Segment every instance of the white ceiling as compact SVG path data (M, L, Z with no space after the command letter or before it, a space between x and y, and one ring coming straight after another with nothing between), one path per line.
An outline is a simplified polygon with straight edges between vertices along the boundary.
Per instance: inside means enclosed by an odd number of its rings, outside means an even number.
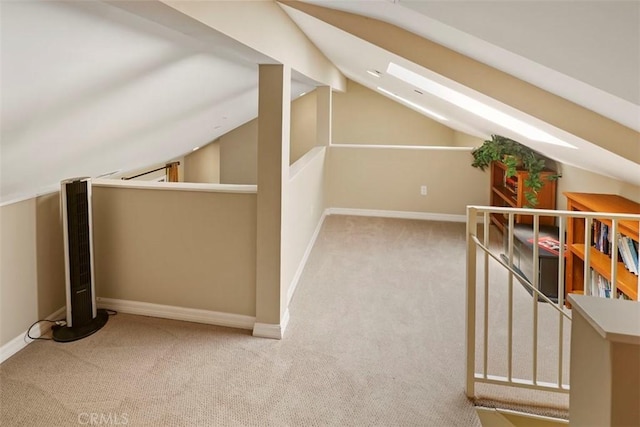
M0 203L54 189L62 179L74 176L94 176L118 170L124 172L173 159L211 141L257 116L257 63L273 63L272 59L176 12L155 1L58 2L59 1L0 2ZM534 19L537 2L529 2L521 9L515 6L499 7L506 2L344 1L316 2L388 21L510 73L640 131L640 112L637 75L639 70L638 13L634 14L634 1L600 14L608 24L617 18L616 25L594 29L594 10L561 8L542 25ZM379 82L362 72L373 66L383 71L390 60L454 86L445 79L352 36L298 12L291 14L301 28L349 78L375 90ZM557 136L585 149L564 153L564 149L543 152L563 161L637 184L639 179L638 166L552 128ZM384 86L448 116L447 125L465 132L483 136L493 133L509 134L433 97L416 95L413 90L388 77L383 77ZM293 98L315 83L294 72ZM563 36L574 34L596 33L603 44L581 43L582 38ZM496 102L461 86L456 88L496 106ZM487 23L508 20L509 38L498 26ZM549 2L544 8L546 16L553 12Z
M0 2L1 72L0 203L58 188L60 180L75 176L95 176L114 171L128 171L167 161L190 152L193 147L204 145L257 116L257 63L269 63L274 61L192 20L177 23L178 30L167 27L167 20L176 18L160 14L151 7L156 2L37 2ZM293 81L292 97L313 87L306 82ZM146 6L150 19L137 16L136 4Z
M520 56L640 106L640 2L634 1L520 1L516 2L476 1L428 1L400 0L399 5L438 21Z
M305 2L366 16L391 23L565 98L640 132L640 2L605 0L542 1L512 0L495 1L475 0L302 0Z
M605 150L600 147L512 108L389 52L289 6L283 6L286 12L307 35L348 78L376 91L381 87L447 118L442 123L457 130L483 137L493 134L499 134L510 137L523 143L555 160L628 182L640 185L640 165ZM534 126L567 143L573 145L576 149L542 143L525 137L428 94L417 94L414 87L386 73L389 62L393 62ZM411 23L410 27L415 27L424 15L409 12L413 18L401 20L408 10L403 7L404 1L399 4L386 1L341 1L308 1L378 18L394 23ZM440 33L440 39L447 38L448 47L458 46L457 42L471 40L471 36L460 37L460 31L445 37ZM561 76L567 92L575 87L566 86L568 78L554 71L546 74L546 78L552 80ZM608 99L631 105L630 103L598 90L598 94ZM375 69L382 72L382 78L372 77L365 71ZM612 109L607 111L608 115L617 117L618 110ZM488 56L486 62L491 63L491 48L483 53ZM636 127L640 131L639 113L636 117ZM584 89L587 85L579 84L578 88ZM429 27L428 22L423 22L425 28ZM585 92L575 92L583 97ZM569 79L576 85L576 79Z

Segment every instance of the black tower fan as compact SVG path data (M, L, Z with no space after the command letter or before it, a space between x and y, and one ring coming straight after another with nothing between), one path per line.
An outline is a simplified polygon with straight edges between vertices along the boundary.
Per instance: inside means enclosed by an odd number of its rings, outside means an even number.
M68 342L77 340L90 335L104 326L108 319L108 312L96 308L94 281L91 194L91 182L89 178L72 178L61 182L61 205L64 240L66 288L66 326L53 330L53 340L61 342Z

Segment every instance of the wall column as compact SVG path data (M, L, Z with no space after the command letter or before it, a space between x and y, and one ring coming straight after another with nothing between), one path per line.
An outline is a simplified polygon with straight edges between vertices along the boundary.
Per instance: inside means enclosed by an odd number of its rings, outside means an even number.
M257 210L256 320L252 335L278 339L282 338L288 317L286 311L286 306L281 305L281 297L284 287L282 281L282 215L287 193L286 189L289 179L290 113L290 91L291 69L286 65L259 65L258 135Z
M321 86L316 88L316 120L317 136L316 145L327 146L331 144L332 120L332 92L330 86Z

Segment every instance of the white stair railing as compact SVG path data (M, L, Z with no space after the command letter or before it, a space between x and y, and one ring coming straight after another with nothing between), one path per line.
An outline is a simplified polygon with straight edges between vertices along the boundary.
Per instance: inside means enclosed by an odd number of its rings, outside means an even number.
M514 225L516 216L526 215L532 218L532 242L539 242L540 217L554 217L558 228L558 260L565 260L565 254L572 249L566 247L566 233L568 221L577 218L583 219L585 224L585 242L591 242L591 224L594 219L610 221L613 236L617 236L618 222L622 220L640 221L640 215L567 211L470 206L467 210L467 284L466 307L466 395L471 398L475 397L476 384L481 383L565 393L569 393L568 374L569 331L565 322L571 320L570 309L565 306L565 262L558 262L557 300L553 301L540 290L539 262L540 258L539 244L532 244L532 278L527 278L514 262ZM491 214L506 217L504 245L502 255L491 241ZM519 308L525 307L521 290L514 287L514 280L531 294L530 313L523 317L530 317L529 327L518 317L521 313L514 310L515 291L518 291ZM587 295L591 286L591 272L590 251L586 243L584 250L584 291ZM490 305L495 287L503 296L506 292L506 318L496 321L494 312L501 314L504 310L502 304L494 308ZM617 256L612 256L610 276L612 285L611 295L616 296ZM553 345L547 337L551 323L557 323L557 342ZM506 345L502 349L492 337L492 333L505 335ZM544 345L540 343L539 326L542 322L546 327ZM529 356L527 374L523 374L523 353ZM524 334L530 341L529 351L522 351ZM611 240L612 254L617 254L618 244L616 238ZM518 352L518 373L514 372L514 350ZM539 373L540 361L544 361L544 373ZM552 365L556 367L551 381L549 372ZM517 322L519 333L514 336L514 326ZM518 346L514 349L514 338L518 338ZM545 305L542 315L540 305ZM493 235L499 234L494 228ZM554 357L554 363L548 363ZM506 366L500 366L503 361Z

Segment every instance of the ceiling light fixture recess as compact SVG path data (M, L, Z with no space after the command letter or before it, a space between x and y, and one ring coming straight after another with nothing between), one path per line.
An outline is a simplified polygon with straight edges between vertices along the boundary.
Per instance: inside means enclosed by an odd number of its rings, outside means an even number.
M301 97L307 94L307 92L303 92L299 94L298 97Z
M403 103L419 110L439 120L443 121L447 121L448 119L432 111L421 106L420 105L400 96L381 87L376 87L379 91L388 95L396 99L397 99Z
M195 146L192 150L192 151L196 151L201 147L198 146L196 148Z
M407 83L453 104L465 110L532 140L575 149L576 147L553 136L535 127L472 98L431 80L421 75L394 63L390 62L387 69L387 73Z

